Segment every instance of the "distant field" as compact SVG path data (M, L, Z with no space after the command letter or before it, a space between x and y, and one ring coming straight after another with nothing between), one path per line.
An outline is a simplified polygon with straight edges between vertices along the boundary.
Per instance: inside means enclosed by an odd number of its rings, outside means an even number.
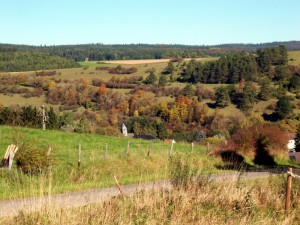
M288 54L289 64L291 65L300 66L300 51L289 51Z
M169 59L148 59L146 60L118 60L104 61L105 63L110 64L114 64L131 65L146 64L159 63L163 63L168 62L171 60Z
M97 62L81 62L80 64L85 66L81 68L60 69L56 71L62 72L61 73L61 75L53 76L55 77L65 79L76 79L83 78L91 81L92 79L97 78L107 81L111 79L113 77L123 77L140 76L145 77L148 75L147 70L154 68L156 72L156 74L158 74L167 66L167 62L154 63L148 64L138 64L134 65L126 64L122 64L123 68L135 67L139 70L135 73L126 75L115 74L111 74L107 72L109 71L99 70L95 70L95 67L100 66L116 66L120 64L97 64Z
M0 103L4 105L4 106L8 106L16 104L23 106L26 105L40 106L44 104L45 106L45 98L44 96L38 97L24 98L19 94L15 94L11 96L6 95L2 94L0 94Z
M83 62L79 62L81 66L111 66L111 64L116 65L134 65L147 64L162 63L166 63L170 61L170 59L147 59L143 60L118 60L100 61L93 61ZM211 61L217 60L220 57L207 57L205 58L195 58L196 61L206 62ZM192 59L190 58L185 58L184 61L188 61Z
M80 65L84 67L94 67L103 66L107 66L111 67L116 66L115 64L111 63L107 64L109 63L105 63L102 61L88 61L86 62L79 62Z
M165 63L170 61L170 59L148 59L146 60L120 60L104 61L104 62L108 64L111 63L116 64L133 65L144 64L161 63ZM218 57L208 57L204 58L197 58L194 60L204 62L213 61L218 59ZM188 61L192 59L190 58L185 58L184 61Z

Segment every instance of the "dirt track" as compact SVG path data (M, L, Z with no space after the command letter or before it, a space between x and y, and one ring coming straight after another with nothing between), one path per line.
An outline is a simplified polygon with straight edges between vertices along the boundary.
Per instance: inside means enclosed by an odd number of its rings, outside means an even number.
M61 194L28 198L12 200L0 201L0 217L10 216L14 216L21 212L31 212L49 208L66 208L77 207L89 204L102 202L120 194L117 187L113 187L111 188L107 188L90 190ZM127 185L122 187L122 188L126 196L130 195L139 190L144 190L148 191L150 190L171 189L172 187L170 180L160 180L162 181L157 181L139 184ZM213 174L209 178L217 181L228 180L236 180L240 173L238 172L231 172L233 173ZM249 172L242 175L247 179L251 179L265 177L272 175L268 172Z

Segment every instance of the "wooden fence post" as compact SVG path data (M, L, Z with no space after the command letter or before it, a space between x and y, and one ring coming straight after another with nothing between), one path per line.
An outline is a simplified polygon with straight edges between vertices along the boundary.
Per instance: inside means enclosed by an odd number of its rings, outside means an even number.
M150 156L150 152L149 143L147 146L147 156L149 157Z
M126 155L127 157L129 154L129 148L130 144L128 140L127 144Z
M207 149L206 149L208 153L210 150L210 145L208 141L207 142L207 147L206 145Z
M108 159L107 158L108 152L108 145L106 142L105 147L104 156L104 160Z
M171 144L171 146L169 154L169 156L172 156L173 152L173 148L174 142L172 139Z
M79 144L78 149L78 168L80 168L81 160L81 144Z
M191 146L191 154L193 154L194 150L194 145L192 141Z
M291 173L293 172L292 168L288 168L288 173L289 171L287 178L286 194L285 209L285 214L287 215L289 214L290 206L291 191L292 183L292 177Z
M52 148L53 147L49 146L47 154L47 156L50 156L52 149Z
M9 170L11 170L13 161L13 151L12 146L9 153Z

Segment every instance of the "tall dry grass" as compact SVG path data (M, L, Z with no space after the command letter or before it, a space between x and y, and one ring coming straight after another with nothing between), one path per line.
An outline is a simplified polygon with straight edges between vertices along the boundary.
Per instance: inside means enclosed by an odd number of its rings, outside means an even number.
M25 214L21 212L17 217L2 219L2 224L26 225L37 224L68 224L72 225L87 224L273 224L300 224L300 219L298 213L300 206L299 181L295 179L293 185L291 211L289 216L285 216L284 207L285 197L286 177L282 175L271 176L267 178L262 178L254 180L246 180L243 173L235 180L221 182L209 178L209 175L204 176L203 169L197 169L191 163L188 158L174 157L170 162L170 173L177 182L173 182L173 187L171 190L149 191L140 191L124 199L120 197L114 198L108 201L96 204L70 209L45 209L35 213Z
M148 192L139 192L123 200L123 198L115 198L103 203L67 210L46 209L36 213L26 214L20 213L17 217L1 220L2 224L28 225L35 224L69 224L73 225L86 224L282 224L299 224L300 218L296 211L299 210L299 201L294 198L293 205L293 209L289 217L284 215L284 184L280 177L271 177L267 179L253 182L236 181L223 183L211 182L200 186L195 183L189 185L188 188L175 188L170 191Z

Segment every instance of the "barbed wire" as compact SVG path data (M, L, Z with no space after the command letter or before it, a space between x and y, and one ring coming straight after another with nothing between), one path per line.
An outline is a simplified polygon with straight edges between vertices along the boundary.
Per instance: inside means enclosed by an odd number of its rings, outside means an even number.
M287 174L293 177L294 178L300 179L300 176L293 173L289 171L287 171Z

